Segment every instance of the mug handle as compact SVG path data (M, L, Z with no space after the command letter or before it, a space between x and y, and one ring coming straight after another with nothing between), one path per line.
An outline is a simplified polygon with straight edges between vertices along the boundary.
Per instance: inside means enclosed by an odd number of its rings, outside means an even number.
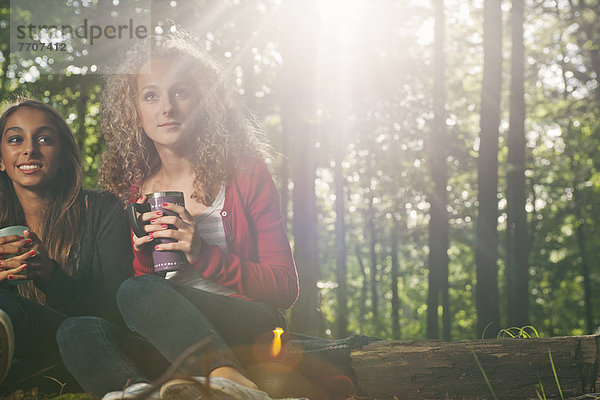
M135 235L140 238L149 234L144 230L143 226L140 222L140 220L137 215L137 213L151 212L151 208L149 203L145 203L141 204L137 203L130 203L127 208L127 216L131 227Z

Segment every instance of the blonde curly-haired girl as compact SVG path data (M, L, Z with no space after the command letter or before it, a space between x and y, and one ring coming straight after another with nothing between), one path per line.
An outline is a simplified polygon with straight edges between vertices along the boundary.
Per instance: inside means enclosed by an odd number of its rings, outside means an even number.
M167 382L154 397L165 399L198 399L202 394L200 384L210 377L212 395L219 399L269 399L268 395L259 389L243 369L245 365L256 363L254 347L257 341L272 336L275 328L285 326L285 321L279 310L291 307L298 295L297 274L279 205L279 195L263 160L268 148L262 141L255 126L228 93L222 71L188 36L178 34L153 39L148 52L141 46L133 50L116 75L109 76L103 99L103 129L107 144L100 173L102 183L125 202L145 202L147 193L179 191L183 193L186 207L166 202L161 207L176 215L167 215L160 210L140 214L146 235L139 237L133 234L135 277L124 282L117 294L117 301L126 324L140 336L125 333L98 318L73 318L62 324L58 338L65 364L86 390L98 396L110 391L103 399L127 398L151 388L150 382L156 377L156 370L148 372L149 366L168 367L191 347L204 340L206 345L184 361L180 368L189 378ZM151 251L182 251L187 265L164 276L153 274ZM173 242L157 244L156 240L165 238ZM121 391L128 382L134 384Z

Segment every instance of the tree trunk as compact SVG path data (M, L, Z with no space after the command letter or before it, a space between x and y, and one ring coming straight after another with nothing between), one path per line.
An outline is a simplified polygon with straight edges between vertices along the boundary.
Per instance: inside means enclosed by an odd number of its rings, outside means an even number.
M579 159L576 155L576 141L580 138L574 137L573 130L573 121L569 118L565 125L563 138L565 143L565 153L569 157L572 180L574 212L577 222L577 229L576 233L577 243L581 260L581 271L583 290L585 325L586 333L591 334L595 330L593 313L592 294L592 279L589 264L589 258L586 249L586 243L587 239L586 230L585 201L582 200L580 191L578 187L579 183L587 181L591 177L587 176L582 176L581 172L584 167L580 165ZM562 63L561 67L563 84L564 88L563 93L563 100L567 100L570 94L568 90L568 81L566 73L566 65ZM564 60L567 52L561 43L561 52ZM556 16L560 20L560 11L556 3ZM563 43L562 37L560 42Z
M366 272L364 263L362 257L362 253L358 244L356 250L356 254L357 260L363 281L360 292L359 315L361 326L366 326L366 320L367 308L366 308L368 288L368 278Z
M334 377L336 373L348 373L348 367L354 376L354 387L360 400L429 399L560 399L558 383L565 399L570 399L588 393L595 393L600 386L600 336L567 337L524 339L495 339L454 342L430 341L382 341L370 343L359 350L353 350L342 368L339 359L327 359L314 354L288 352L284 361L268 362L254 366L249 371L259 386L274 398L307 396L312 399L327 400L348 399L348 392L335 396L323 394L321 383L324 376ZM543 397L537 397L536 389L544 393Z
M592 291L592 279L590 271L588 253L586 249L587 235L586 218L585 214L586 206L585 202L582 198L582 194L578 187L579 183L587 181L590 177L583 177L581 171L583 167L579 163L572 147L573 136L572 127L573 122L569 120L565 128L564 141L565 139L565 153L569 158L572 178L573 198L574 208L573 212L576 218L577 224L576 237L579 254L581 261L581 272L583 292L585 328L586 333L591 334L595 329L593 314Z
M368 219L366 223L367 224L369 245L370 271L369 278L370 280L371 308L373 316L373 325L377 333L380 331L381 325L379 314L379 308L377 284L378 267L377 263L376 242L375 216L374 201L374 195L372 189L369 194L369 206L367 216ZM370 173L369 176L373 176Z
M392 294L391 300L392 316L391 314L392 322L392 337L397 340L400 339L400 305L398 289L399 279L398 241L399 224L394 216L394 222L391 231L391 273L390 282Z
M430 209L429 234L429 285L427 315L427 338L439 338L438 319L438 306L441 302L443 309L443 336L445 340L450 340L450 326L451 322L449 306L448 287L448 234L447 193L446 189L447 183L447 151L446 116L445 107L446 99L443 44L444 36L444 0L434 0L435 20L433 101L434 113L433 125L429 145L432 184L433 182L432 193L429 197Z
M346 337L348 334L348 303L347 280L346 249L346 240L345 242L346 227L344 219L345 215L345 194L344 196L345 180L342 168L342 162L341 151L334 150L337 154L335 162L334 175L334 181L336 198L335 203L336 218L335 223L336 247L336 278L338 285L336 293L337 302L336 313L336 337Z
M475 256L477 281L476 298L476 304L478 317L477 328L479 338L485 333L486 337L494 336L500 328L500 320L498 298L498 271L497 262L498 252L497 211L498 161L498 145L500 114L502 59L502 17L500 0L489 0L484 2L484 61L481 102L480 137L479 157L477 161L478 177L478 217L476 227L476 247Z
M507 203L507 237L506 272L508 308L508 326L526 326L529 320L528 259L528 246L527 217L525 207L526 200L525 187L525 155L526 145L525 130L524 63L523 26L524 19L523 0L513 0L511 12L512 47L511 68L510 107L510 126L508 136L508 146L507 187L506 191Z
M592 333L596 328L593 316L592 291L592 281L585 244L587 239L586 238L585 230L586 226L585 222L585 218L581 216L581 212L578 212L577 240L580 254L581 254L581 270L583 281L584 305L586 333ZM579 197L579 193L575 191L574 196ZM576 200L576 207L580 201Z
M348 72L347 58L342 46L338 46L333 55L333 60L337 73L333 80L335 98L332 103L331 114L331 134L329 140L329 144L334 161L333 176L335 196L335 204L336 270L336 279L338 286L336 290L336 301L337 299L335 318L336 328L335 337L342 338L348 336L348 294L347 281L348 277L347 260L345 208L346 196L346 178L344 173L343 164L346 148L347 134L349 130L349 106L351 97L347 89L350 79Z
M485 373L498 399L536 399L536 386L541 384L547 398L560 398L552 367L554 365L564 398L595 392L600 382L600 376L598 368L600 351L600 336L581 336L534 339L497 339L457 342L413 341L376 342L352 352L352 362L360 390L359 394L369 399L487 399L493 398L484 378Z
M320 310L320 296L316 285L319 278L316 209L316 197L314 187L316 163L314 153L314 128L306 117L315 114L314 97L316 49L314 36L317 29L309 24L316 20L313 14L314 8L295 2L286 3L289 36L283 49L284 63L284 95L282 107L283 125L283 134L290 138L292 151L290 155L291 167L291 175L294 186L292 197L293 211L294 254L298 269L300 285L300 296L292 312L291 325L298 332L313 334L321 334L323 322Z

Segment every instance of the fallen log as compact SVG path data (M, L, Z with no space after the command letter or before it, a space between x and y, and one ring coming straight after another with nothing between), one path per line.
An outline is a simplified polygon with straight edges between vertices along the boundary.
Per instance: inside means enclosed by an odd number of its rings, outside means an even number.
M356 374L360 394L370 399L492 399L491 389L498 399L538 399L536 387L542 398L560 398L559 386L565 399L596 392L596 388L600 389L598 369L599 336L578 336L573 337L538 338L534 339L495 339L454 342L428 341L405 341L375 342L352 352L352 365ZM484 373L492 389L486 384Z
M352 350L348 362L353 370L355 398L372 400L419 399L493 399L492 389L497 399L560 399L559 385L565 400L600 390L599 361L599 336L578 336L528 339L494 339L453 342L431 341L382 341L370 343L358 350ZM313 400L349 398L350 387L343 379L336 382L338 390L331 390L331 381L326 392L315 377L335 377L338 365L333 367L323 360L305 355L303 359L291 356L285 362L260 364L250 372L257 383L274 397L305 396Z

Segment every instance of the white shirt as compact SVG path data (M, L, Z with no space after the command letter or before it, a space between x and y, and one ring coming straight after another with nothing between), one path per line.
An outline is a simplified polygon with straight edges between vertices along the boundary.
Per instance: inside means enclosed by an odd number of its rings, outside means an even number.
M220 191L212 204L202 213L194 217L198 234L204 241L210 245L216 245L220 247L222 251L227 252L227 244L221 215L220 213L224 205L225 193L225 185L221 185ZM217 294L230 295L238 292L233 290L219 285L209 280L203 279L193 267L186 266L176 271L167 272L166 279L169 279L179 284L190 286Z

